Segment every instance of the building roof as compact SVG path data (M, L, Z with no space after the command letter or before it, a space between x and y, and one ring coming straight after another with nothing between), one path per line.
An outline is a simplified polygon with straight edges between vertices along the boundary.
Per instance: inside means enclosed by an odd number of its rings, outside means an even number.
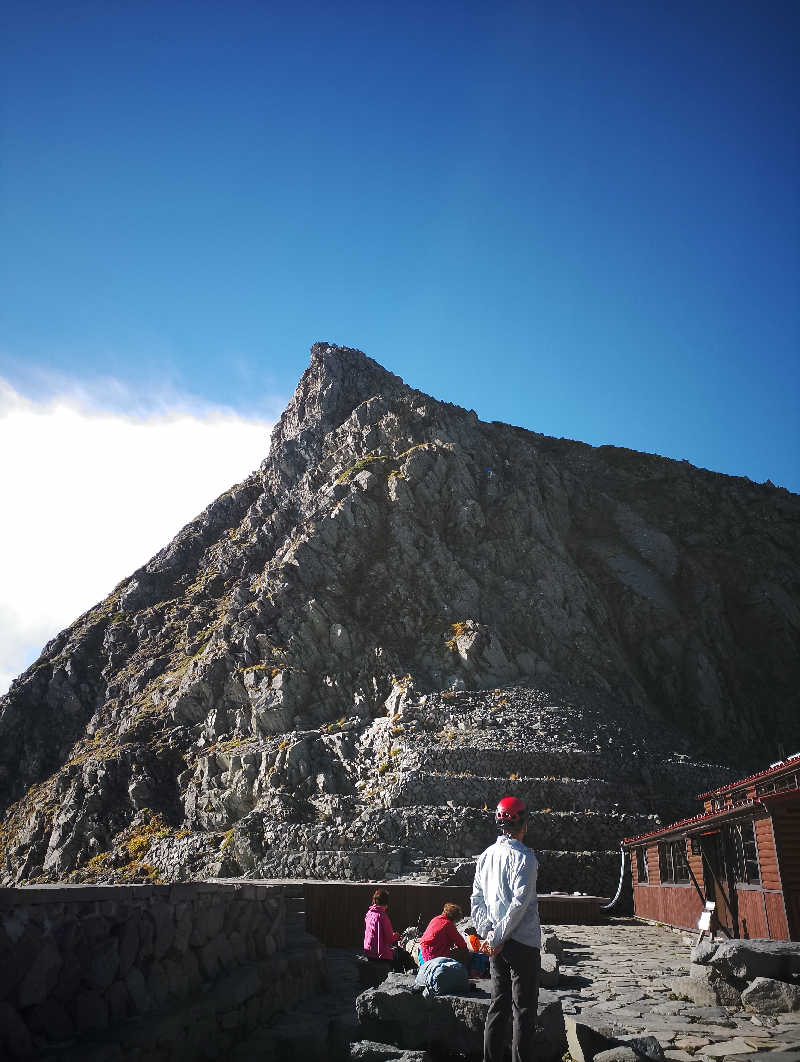
M756 804L751 799L722 809L702 813L660 828L650 832L624 839L622 845L632 844L656 837L665 835L680 830L688 832L696 827L710 823L715 820L721 820L732 817L744 811L751 810Z
M750 799L697 815L671 824L650 832L624 839L622 845L636 844L660 836L664 836L677 831L682 831L688 834L699 832L697 828L731 818L736 818L742 813L753 809L758 805L766 803L775 803L800 798L800 787L762 795L754 800Z
M796 753L786 759L772 765L766 769L744 778L724 785L716 789L698 795L697 800L703 800L712 796L717 795L769 776L779 774L787 770L800 768L800 753Z

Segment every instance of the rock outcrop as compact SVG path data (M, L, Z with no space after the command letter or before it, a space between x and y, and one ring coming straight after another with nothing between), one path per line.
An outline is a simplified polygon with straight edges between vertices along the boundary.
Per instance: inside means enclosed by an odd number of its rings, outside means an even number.
M592 891L610 886L619 838L644 830L647 815L691 812L691 795L725 779L724 771L703 764L754 766L775 757L775 734L788 747L800 746L800 725L792 701L799 683L800 499L784 490L699 470L685 463L608 447L595 448L492 422L414 390L359 351L318 343L259 469L208 507L163 550L56 638L0 702L0 881L174 879L216 874L382 877L416 873L447 877L488 839L484 807L509 790L525 795L536 813L534 836L549 887Z
M404 1048L417 1049L430 1046L465 1055L469 1059L482 1058L484 1030L490 999L490 981L478 981L468 994L432 996L427 998L413 991L414 979L412 975L392 972L382 984L359 995L356 1001L356 1011L362 1033L367 1037L386 1037ZM566 1046L563 1012L557 993L542 989L539 994L536 1037L536 1057L551 1062L562 1057Z

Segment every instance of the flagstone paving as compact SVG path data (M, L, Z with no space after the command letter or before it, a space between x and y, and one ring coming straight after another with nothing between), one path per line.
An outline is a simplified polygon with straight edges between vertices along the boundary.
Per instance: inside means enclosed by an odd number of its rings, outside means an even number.
M714 1060L772 1052L790 1052L800 1062L800 1014L781 1015L776 1018L723 1007L700 1007L693 1003L670 998L669 980L689 973L689 951L696 937L662 927L642 924L626 919L615 919L603 926L553 926L564 946L559 989L564 1013L598 1026L609 1026L618 1036L651 1035L660 1041L667 1057L674 1062Z

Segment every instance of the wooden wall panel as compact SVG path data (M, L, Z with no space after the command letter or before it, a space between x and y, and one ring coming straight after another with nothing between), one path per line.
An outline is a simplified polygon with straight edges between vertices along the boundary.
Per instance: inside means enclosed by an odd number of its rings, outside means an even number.
M772 821L768 816L755 819L754 828L758 851L762 885L765 890L779 890L781 886L778 864L773 837Z
M399 932L422 919L423 926L449 902L458 904L466 916L470 910L471 886L443 886L407 883L357 883L337 881L305 881L304 886L306 929L329 947L361 947L363 941L364 917L376 887L385 887L389 895L388 913L394 929ZM605 921L606 915L600 908L608 899L554 894L540 894L538 898L540 921L544 924L595 924Z
M634 899L635 913L640 917L663 922L673 926L690 929L696 929L698 920L703 909L700 898L693 886L654 886L638 886L634 888Z
M764 893L759 889L745 889L737 888L738 916L741 936L752 939L769 937L769 930L764 903Z
M648 861L649 883L651 886L656 885L660 885L660 870L658 854L658 843L651 843L647 848Z
M773 821L782 885L786 892L800 892L800 802L790 805L776 806L773 813Z
M784 898L780 892L768 892L764 894L770 938L776 940L790 940L784 907Z

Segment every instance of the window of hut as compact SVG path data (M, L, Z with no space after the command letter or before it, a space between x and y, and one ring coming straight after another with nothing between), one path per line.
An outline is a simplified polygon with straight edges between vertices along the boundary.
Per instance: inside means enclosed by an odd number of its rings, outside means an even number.
M685 839L661 842L658 847L659 857L659 865L661 881L665 883L689 883L689 871Z
M635 851L637 874L637 882L640 884L648 883L649 877L648 872L647 851L646 846L637 846Z
M761 881L756 843L753 824L750 820L731 824L728 828L731 847L734 855L733 862L734 878L737 883L746 884L760 885Z

